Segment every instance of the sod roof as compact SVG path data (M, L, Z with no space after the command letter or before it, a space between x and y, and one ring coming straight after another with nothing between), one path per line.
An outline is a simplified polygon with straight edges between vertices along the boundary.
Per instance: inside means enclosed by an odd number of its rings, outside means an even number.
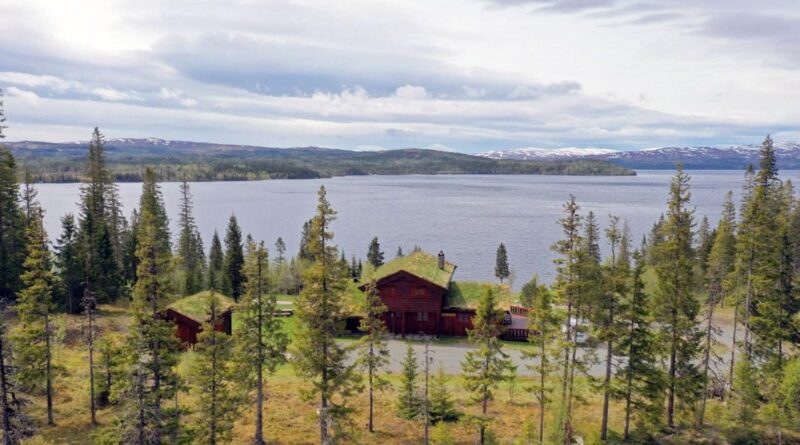
M445 298L444 308L452 308L475 309L488 287L493 291L499 307L503 309L508 309L509 305L517 301L518 296L511 292L508 286L495 283L468 281L452 281L449 286L449 291Z
M408 255L397 258L381 266L375 271L373 276L375 280L380 280L401 271L405 271L445 289L447 289L456 268L456 266L446 261L443 269L438 268L438 257L422 251L417 251Z
M166 309L171 309L201 324L208 319L207 313L208 309L208 301L211 291L203 291L196 294L175 301L168 305ZM220 299L220 309L223 313L228 310L233 308L235 304L234 300L226 296L219 293L214 293Z

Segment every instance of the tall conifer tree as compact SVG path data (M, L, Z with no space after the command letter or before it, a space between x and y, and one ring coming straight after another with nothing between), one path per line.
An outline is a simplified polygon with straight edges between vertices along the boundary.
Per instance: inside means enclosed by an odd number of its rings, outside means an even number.
M318 192L317 211L309 229L308 251L313 261L303 274L304 287L297 301L296 317L298 334L295 339L295 364L300 374L310 380L312 388L305 396L318 399L319 405L320 442L324 445L329 445L334 438L346 435L348 416L351 410L347 405L347 400L356 387L357 378L352 365L346 365L347 350L334 339L342 330L340 321L344 315L343 296L347 281L347 272L340 262L337 248L333 243L333 234L330 230L330 226L337 216L329 202L323 185Z
M228 226L226 230L225 243L225 253L223 263L223 272L222 289L224 293L238 301L241 294L244 282L242 267L244 263L244 258L242 238L242 233L235 216L231 215Z
M374 433L374 391L383 389L388 383L381 373L389 362L389 352L387 342L388 331L384 322L381 317L387 310L378 293L377 283L372 279L367 286L366 295L361 312L365 315L361 320L359 328L364 334L359 343L359 353L358 362L361 369L366 373L369 404L368 413L369 413L368 430Z
M510 276L510 270L508 262L506 246L501 242L497 249L496 256L495 272L495 276L499 279L501 283Z
M375 268L380 267L384 262L384 252L382 251L377 237L374 237L371 241L368 248L367 257L368 262Z
M54 275L51 269L49 250L47 246L47 236L43 228L42 211L38 208L31 216L28 228L27 258L24 263L24 272L22 276L24 287L19 293L17 306L20 322L13 334L15 360L18 367L17 374L20 382L35 391L45 391L47 409L47 425L54 425L53 406L53 357L52 348L53 334L52 327L53 305L53 287Z
M494 294L491 288L487 288L480 301L473 320L473 329L468 331L469 341L477 346L477 349L468 351L462 364L462 370L464 375L465 387L471 394L471 401L480 406L480 415L476 417L479 430L479 443L483 445L486 441L488 425L490 421L488 406L494 392L507 375L506 371L512 363L507 354L502 349L499 337L503 329L502 322L505 313L498 308Z
M265 443L263 436L263 425L264 389L266 385L266 376L274 373L277 366L285 362L284 355L287 347L288 339L282 328L284 323L277 317L276 295L271 291L268 279L268 255L263 243L257 244L249 239L247 246L244 266L245 282L243 295L239 310L241 319L240 327L237 331L237 359L245 376L243 380L248 391L255 391L256 413L254 444L261 445Z
M19 204L19 192L16 162L9 149L4 146L0 145L0 298L8 302L13 301L22 284L20 279L26 254L25 249L26 240L25 225L25 220ZM1 128L0 130L0 140L3 136ZM2 115L2 107L0 107L0 115Z
M128 363L129 369L128 379L124 379L126 398L129 405L124 417L123 441L127 443L146 444L159 444L174 434L176 412L164 406L166 401L173 400L177 391L179 380L174 368L177 363L179 346L172 322L162 319L158 313L170 297L171 256L169 246L164 243L163 235L167 233L163 201L154 171L148 168L145 172L140 205L140 218L137 230L137 280L133 289L133 320L127 342L129 349Z
M187 182L183 181L180 187L181 199L179 215L179 224L178 255L181 260L182 277L181 290L184 295L191 295L200 291L203 287L203 272L205 265L205 259L202 241L192 213L193 205L190 188Z
M699 372L697 362L701 333L698 329L699 304L693 293L695 286L694 262L695 254L692 247L693 235L693 211L690 207L689 177L679 163L676 173L671 181L668 208L664 225L661 229L663 241L654 247L657 252L657 262L655 269L657 280L655 295L656 318L662 327L663 342L667 346L666 351L668 366L666 411L667 425L670 429L675 427L676 402L686 412L697 400L702 389L702 377Z

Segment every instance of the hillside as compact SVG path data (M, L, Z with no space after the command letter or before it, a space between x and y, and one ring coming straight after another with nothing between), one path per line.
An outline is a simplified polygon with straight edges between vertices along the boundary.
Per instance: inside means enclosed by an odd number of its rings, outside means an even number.
M281 179L304 179L336 176L430 174L510 174L533 175L545 174L572 175L634 175L632 171L601 160L536 160L493 159L464 154L423 149L406 149L369 152L315 147L279 148L147 139L111 139L106 146L108 163L119 181L139 181L144 165L154 166L163 180L178 180L184 178L199 181ZM54 143L26 141L7 143L20 163L31 171L36 181L49 182L72 182L80 180L87 150L87 142Z
M566 148L558 149L524 148L508 150L497 150L478 154L489 159L508 160L531 160L535 161L550 160L600 160L631 169L672 169L679 160L687 169L744 169L749 164L757 165L760 145L737 145L733 146L708 146L664 147L627 151L587 148ZM800 144L790 142L774 144L779 168L786 169L800 169Z

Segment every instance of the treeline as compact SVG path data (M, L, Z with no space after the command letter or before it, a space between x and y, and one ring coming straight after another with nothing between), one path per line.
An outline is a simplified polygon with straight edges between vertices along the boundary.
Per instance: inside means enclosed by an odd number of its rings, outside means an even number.
M634 175L634 171L603 161L589 160L530 161L489 159L464 154L417 149L408 149L377 152L361 152L338 150L328 156L323 150L284 149L282 153L268 152L238 151L207 154L138 154L134 151L125 151L108 156L107 164L116 182L142 182L145 168L152 168L162 181L212 181L321 178L341 176L431 174L503 174L548 175ZM29 171L34 182L76 182L84 180L83 158L64 154L57 151L40 154L34 149L18 148L13 151L25 171Z

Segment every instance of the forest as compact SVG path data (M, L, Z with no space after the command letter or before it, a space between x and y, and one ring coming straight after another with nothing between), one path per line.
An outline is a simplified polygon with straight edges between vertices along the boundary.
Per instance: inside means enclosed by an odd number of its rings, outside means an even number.
M372 175L443 174L535 174L558 175L634 175L634 171L599 160L564 160L542 161L498 160L458 153L421 149L408 149L377 151L356 151L310 147L281 149L262 147L224 146L205 143L161 141L168 145L153 144L146 140L134 140L126 145L113 141L107 143L107 165L115 180L122 182L142 182L145 167L152 167L161 181L213 181L321 178L339 176ZM22 142L8 144L23 171L29 172L33 180L39 182L77 182L84 179L84 164L86 144L66 144Z
M502 341L504 311L488 285L477 302L467 352L457 375L429 369L427 357L408 347L400 373L388 372L390 338L379 316L385 311L370 273L385 260L376 238L364 259L346 258L337 248L331 226L336 217L323 185L305 226L299 251L291 256L281 238L270 244L243 234L234 215L221 238L215 233L207 254L193 217L191 187L183 181L178 234L170 233L157 170L143 169L140 205L128 216L122 214L115 180L106 160L104 136L95 129L83 167L80 213L63 215L61 233L53 240L44 232L35 183L20 173L10 149L0 148L0 402L3 443L183 444L252 443L479 443L558 444L587 443L800 443L800 359L797 354L800 301L795 284L800 275L800 204L790 181L779 179L772 140L767 137L761 148L759 165L744 172L741 203L724 196L723 215L715 227L693 213L690 176L678 165L663 214L644 239L634 239L625 222L612 215L602 229L596 215L582 212L575 196L563 205L562 239L555 243L557 279L549 286L534 277L515 298L529 309L529 340L521 345ZM180 297L201 295L207 319L196 344L186 351L175 336L175 327L160 315L164 307ZM223 296L237 301L232 337L216 330ZM354 308L362 315L358 336L344 336L343 320ZM498 247L496 274L501 281L508 276L507 245ZM733 316L733 338L723 338L719 313ZM357 299L352 294L354 280L368 285ZM522 351L523 364L510 359L510 349ZM293 316L280 314L289 300ZM531 371L531 376L519 376L519 365Z

